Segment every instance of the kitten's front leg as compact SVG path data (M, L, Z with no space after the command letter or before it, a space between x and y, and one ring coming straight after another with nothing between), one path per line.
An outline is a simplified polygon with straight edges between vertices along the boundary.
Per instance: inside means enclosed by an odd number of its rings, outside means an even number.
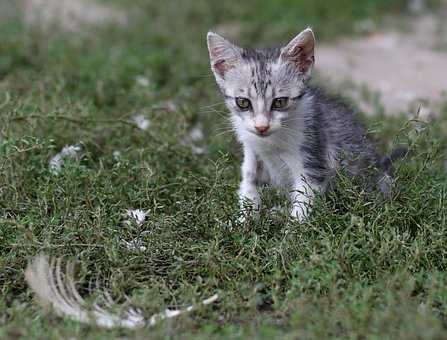
M257 160L254 152L246 147L244 149L244 158L241 170L242 170L242 181L241 181L238 193L239 197L239 203L242 214L241 220L244 221L246 216L252 212L257 215L259 211L261 202L260 196L256 186L257 178Z
M311 209L314 196L316 190L319 190L319 188L315 186L308 183L304 178L296 179L293 184L292 189L290 193L290 197L292 205L291 216L301 222L307 217Z

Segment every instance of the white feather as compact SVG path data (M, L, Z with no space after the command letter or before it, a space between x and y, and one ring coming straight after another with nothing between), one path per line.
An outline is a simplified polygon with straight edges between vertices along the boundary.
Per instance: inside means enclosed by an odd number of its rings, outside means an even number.
M82 148L82 143L76 144L78 145L65 146L61 151L51 158L49 162L49 168L52 174L57 175L61 172L64 161L68 159L74 159L79 160L82 156L83 146Z
M51 306L59 316L66 316L72 319L83 323L95 325L105 328L123 327L126 328L139 328L147 325L152 326L163 319L172 318L184 313L194 310L199 305L191 305L182 310L171 310L167 309L163 312L154 315L147 319L143 316L142 311L134 308L128 308L120 314L105 310L97 304L90 305L81 297L76 288L73 272L73 263L68 263L65 274L62 272L61 259L50 258L45 255L39 255L29 264L25 272L25 276L29 286L35 293L43 306ZM101 292L107 302L104 307L110 309L114 306L114 302L111 298L108 292ZM201 305L207 305L215 302L218 298L217 293L211 297L202 301Z
M133 221L137 226L142 226L144 223L147 217L147 213L144 211L140 209L127 209L125 213L125 214L122 215L128 219L123 223L127 225L132 224Z
M142 130L147 130L151 125L151 121L143 115L141 114L133 117L134 124L138 125L136 126Z

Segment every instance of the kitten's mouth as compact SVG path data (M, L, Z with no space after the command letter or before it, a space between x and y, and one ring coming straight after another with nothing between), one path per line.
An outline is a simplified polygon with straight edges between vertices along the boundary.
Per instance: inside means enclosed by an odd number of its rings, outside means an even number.
M271 135L273 133L269 132L271 131L262 133L251 131L249 132L251 132L256 136L261 138L265 138Z

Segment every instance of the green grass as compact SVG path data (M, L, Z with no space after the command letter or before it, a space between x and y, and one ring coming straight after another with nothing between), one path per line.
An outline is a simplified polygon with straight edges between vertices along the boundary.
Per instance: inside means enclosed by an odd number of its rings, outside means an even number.
M241 41L253 44L282 42L308 24L314 27L322 40L351 32L353 21L368 16L378 19L385 13L401 9L405 1L341 1L337 4L325 1L275 1L258 8L253 2L207 1L160 2L139 0L132 3L140 10L127 27L109 27L79 36L53 33L48 37L26 29L14 18L2 21L0 54L0 338L108 338L113 337L148 338L336 338L445 338L447 330L447 231L446 227L447 179L444 167L447 126L447 106L437 119L427 124L406 122L408 117L373 117L366 122L384 151L401 142L411 146L412 156L397 165L396 174L399 189L389 202L375 194L369 195L342 177L336 192L317 199L312 215L303 225L290 221L285 213L265 214L257 221L238 224L235 192L239 181L240 150L230 133L220 133L225 124L220 112L210 111L208 107L220 101L208 68L205 34L209 28L228 23L242 26ZM29 259L40 253L79 259L80 290L89 294L89 282L98 280L120 300L126 294L149 315L164 308L185 305L219 292L219 303L172 321L163 322L151 329L106 331L53 317L36 304L24 281L23 271ZM68 162L59 177L49 173L48 160L64 146L83 141L86 155L80 162ZM206 154L197 155L180 142L199 121L204 126ZM140 208L150 213L143 227L122 227L122 213L129 208ZM119 240L140 238L148 248L142 253L129 252ZM145 114L153 122L150 131L140 131L131 121L135 113ZM267 208L285 201L273 191L264 191ZM156 109L167 99L178 104L174 111ZM150 87L142 87L134 81L140 74L151 80ZM119 162L114 159L113 150L123 152Z

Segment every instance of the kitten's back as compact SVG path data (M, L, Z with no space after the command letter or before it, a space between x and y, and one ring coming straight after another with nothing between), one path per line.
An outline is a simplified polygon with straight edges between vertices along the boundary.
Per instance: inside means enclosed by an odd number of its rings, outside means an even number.
M322 89L317 87L309 87L306 95L311 97L309 111L311 114L310 119L317 120L318 124L313 123L317 128L321 129L322 139L325 144L326 152L330 154L330 157L336 157L335 161L341 163L351 175L358 175L370 167L374 167L381 168L381 157L373 143L369 139L365 130L354 109L339 97L330 95Z

